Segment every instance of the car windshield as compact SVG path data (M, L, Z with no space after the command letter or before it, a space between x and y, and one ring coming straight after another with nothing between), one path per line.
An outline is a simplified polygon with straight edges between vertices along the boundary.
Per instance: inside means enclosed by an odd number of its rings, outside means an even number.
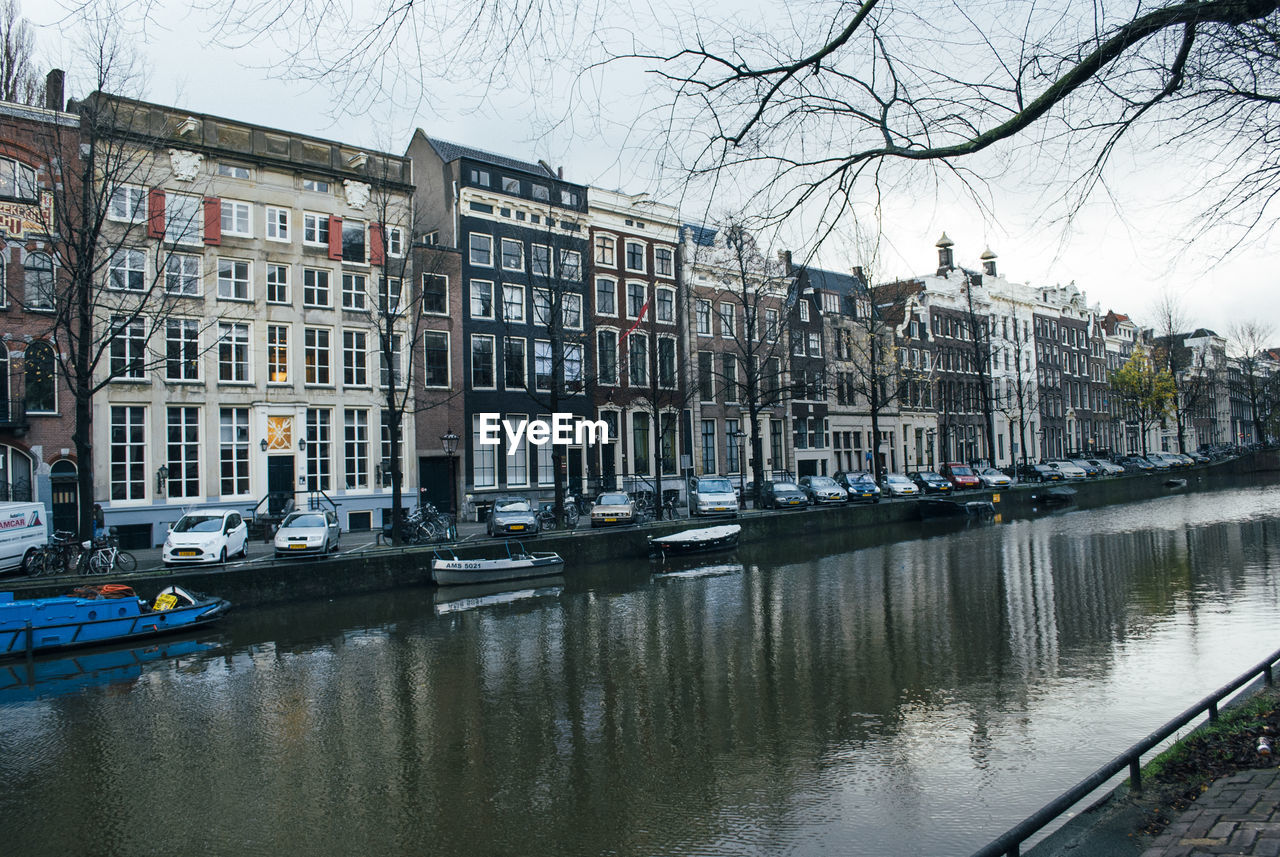
M531 507L528 501L522 498L512 498L495 501L494 511L505 513L518 512L527 512L531 511Z
M630 501L629 496L623 493L607 493L600 495L597 501L597 505L627 505Z
M973 475L971 469L966 466L951 466L951 472L953 475L964 476L968 476Z
M704 493L732 493L733 489L728 479L700 479L698 485L698 491Z
M822 476L810 478L809 485L812 487L817 487L826 488L833 487L836 485L830 477Z
M282 528L322 528L326 526L324 516L319 514L311 513L296 513L286 518L282 525Z
M904 476L895 474L891 474L886 477L886 481L896 484L911 484L911 481Z
M174 528L174 532L220 532L223 521L223 515L184 515Z
M774 492L781 491L799 491L798 487L794 483L784 482L776 482L772 484Z
M859 474L849 478L850 484L859 485L864 485L869 484L874 485L874 480L868 474Z
M920 479L928 481L939 481L943 479L939 474L932 472L925 471L919 473Z

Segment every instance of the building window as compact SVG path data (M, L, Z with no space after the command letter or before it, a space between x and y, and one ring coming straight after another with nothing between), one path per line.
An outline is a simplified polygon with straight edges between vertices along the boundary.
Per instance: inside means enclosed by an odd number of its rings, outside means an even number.
M194 319L167 319L166 324L166 379L172 381L199 381L199 322Z
M266 299L268 303L286 304L290 303L289 280L289 266L278 264L266 264Z
M290 241L289 223L290 209L268 206L265 210L266 224L266 236L267 240L286 242Z
M29 253L24 262L24 306L28 309L54 309L54 270L52 257L44 253Z
M738 366L737 357L730 353L722 353L722 366L721 373L723 382L724 400L728 402L739 402Z
M369 487L369 444L368 411L361 409L344 409L344 478L345 488L349 490Z
M676 341L669 337L661 337L657 338L658 382L661 387L673 388L676 386Z
M675 319L675 293L673 289L660 288L656 290L656 320L659 322L674 323Z
M708 336L712 335L712 306L710 301L698 299L696 303L695 308L695 313L696 329L698 334Z
M347 387L364 387L368 385L367 354L368 356L367 335L364 331L350 330L343 330L343 384Z
M404 388L405 378L403 371L403 341L401 335L397 333L392 333L388 341L384 340L385 348L379 347L380 374L379 379L380 387L384 390L390 387L400 389ZM390 366L387 365L388 356L389 351Z
M311 385L328 385L332 384L331 367L331 331L326 328L318 328L306 327L304 331L304 383Z
M703 473L712 474L717 473L716 440L716 421L704 418L701 422L701 438Z
M303 179L302 184L302 190L320 193L330 193L330 183L324 180L308 179Z
M222 199L220 208L221 232L224 236L252 237L251 218L251 207L250 203L234 200Z
M618 331L600 328L597 332L597 360L599 383L606 385L616 385L618 381Z
M312 269L308 268L303 270L304 278L304 289L303 300L304 306L325 308L330 306L331 297L330 272L326 270Z
M475 415L473 419L473 427L471 451L471 456L473 465L472 480L474 488L491 488L497 486L496 453L497 447L480 444L480 429L479 416Z
M524 287L520 285L502 285L503 301L503 319L508 322L523 322L525 315L524 303L525 295Z
M249 364L249 333L247 324L238 323L218 322L218 356L219 382L246 382L250 381Z
M216 169L217 175L242 179L250 179L250 173L248 169L242 166L224 163L219 163Z
M378 296L379 302L378 307L379 313L389 317L396 317L401 313L402 279L397 277L380 277Z
M736 436L739 429L739 419L726 419L725 423L726 437L727 473L738 473L740 469L740 453L739 440Z
M425 357L424 368L424 387L434 389L448 389L450 385L450 365L449 332L425 331L423 337Z
M471 335L471 385L473 389L495 389L494 356L494 337L489 335Z
M627 283L627 312L628 318L638 319L643 315L647 301L647 288L645 284L641 283Z
M715 381L714 356L713 352L699 351L698 356L698 380L700 401L712 403L715 399Z
M361 220L342 220L342 258L344 262L363 264L367 263L367 243L365 223Z
M656 274L660 276L671 277L674 275L673 251L669 248L655 248L655 264Z
M477 280L472 280L470 284L470 306L471 318L493 319L493 283L489 281Z
M634 387L643 387L648 385L648 340L645 334L634 331L628 336L628 372L630 385Z
M448 279L446 275L432 274L423 274L422 281L422 298L423 312L427 314L447 315L449 311L448 306Z
M552 455L553 446L549 443L536 447L537 478L540 485L551 486L554 482L554 463ZM545 415L539 418L546 419Z
M169 256L165 264L165 292L171 295L192 296L198 296L202 293L201 284L201 257L192 255L174 253Z
M493 267L493 238L489 235L469 233L469 260L471 264L489 267Z
M551 293L545 289L534 289L533 296L533 320L535 324L546 326L550 325L551 321L551 303L552 305Z
M397 257L402 257L404 254L404 231L399 227L387 227L385 231L386 251L388 256Z
M550 248L544 245L533 244L531 247L531 268L533 275L541 277L550 277L552 273L551 253Z
M616 304L616 283L612 280L604 278L598 278L596 282L596 311L598 315L617 316Z
M645 272L645 249L643 243L632 241L625 241L625 266L626 270L636 272Z
M303 243L307 244L328 247L329 241L330 219L328 215L308 212L303 212Z
M809 356L816 357L822 357L821 337L820 333L814 332L808 333L808 350Z
M145 452L146 448L145 406L112 406L110 410L110 492L112 501L139 500L146 498Z
M250 262L246 260L239 260L219 258L218 263L217 292L220 299L235 300L250 300Z
M810 319L809 312L809 306L807 300L802 298L799 303L799 313L801 322L807 323Z
M501 238L502 269L512 271L524 271L524 265L523 244L518 241L506 238Z
M111 337L109 345L109 370L113 379L141 380L145 378L145 368L146 326L143 320L137 318L130 320L123 317L114 317L110 325Z
M485 187L490 187L490 173L485 170L470 169L470 181L473 184Z
M735 337L735 326L736 316L734 304L724 303L719 303L718 308L721 329L720 336L727 339Z
M583 378L583 348L582 344L567 343L563 344L563 373L566 386L574 390L579 389Z
M508 446L505 457L506 467L506 484L512 487L529 485L528 449L527 436L523 433L514 445ZM523 414L512 414L507 417L514 425L528 417Z
M531 195L535 200L544 201L550 201L550 192L548 187L540 184L532 184L530 190Z
M144 251L133 249L121 249L113 253L108 264L109 275L108 282L111 289L141 292L146 290L146 255Z
M634 472L638 475L646 475L650 473L650 422L648 413L634 412L632 416L632 427L633 443L632 447Z
M520 180L505 176L500 179L503 193L519 195L520 191Z
M597 236L595 240L595 260L596 264L612 267L616 266L616 243L614 238L606 236Z
M581 255L578 251L568 250L560 250L560 266L561 278L570 281L577 282L581 280Z
M365 275L345 272L342 275L342 293L341 297L343 309L362 311L366 306L366 295L367 281Z
M39 340L26 345L24 362L24 380L25 408L28 413L56 413L56 356L52 346L43 340Z
M199 409L195 407L168 407L167 412L166 439L168 477L167 493L170 498L195 498L199 496Z
M141 222L146 216L146 191L143 187L128 185L118 185L111 190L107 215L110 220L134 223Z
M552 345L549 341L537 340L535 344L534 357L536 390L549 391L552 387L554 376L554 363Z
M563 293L561 297L562 327L573 330L581 330L583 325L582 318L582 295L575 293Z
M776 309L766 308L764 313L765 319L765 326L764 337L766 341L772 343L776 341L779 335L779 314Z
M307 444L306 455L308 472L307 477L307 490L312 491L322 490L327 491L331 489L331 411L327 409L307 409L306 420L306 436Z
M195 245L201 244L202 201L200 197L168 193L164 196L165 214L165 231L164 240L169 243Z
M289 327L285 325L268 325L267 330L267 379L269 383L287 383L289 379Z

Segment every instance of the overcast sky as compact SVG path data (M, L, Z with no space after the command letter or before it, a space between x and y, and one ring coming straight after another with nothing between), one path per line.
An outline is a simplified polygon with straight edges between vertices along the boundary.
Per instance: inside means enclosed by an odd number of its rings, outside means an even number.
M290 80L272 61L279 53L261 40L237 48L212 45L209 19L186 7L155 0L149 21L132 41L150 70L141 95L154 102L393 151L403 151L415 126L433 135L517 157L564 166L566 179L634 192L657 191L681 207L684 218L697 221L720 210L704 198L678 198L678 176L663 173L651 151L630 129L639 125L647 77L636 67L619 69L593 88L582 86L567 69L550 67L546 73L529 75L533 93L510 89L478 95L455 85L430 86L422 99L386 99L372 86L356 85L345 100L361 104L357 116L338 108L331 86ZM876 267L882 279L928 273L936 266L935 242L944 230L955 243L956 263L977 269L981 252L988 246L999 255L1000 272L1034 285L1075 282L1100 309L1127 313L1140 322L1153 320L1152 307L1164 289L1179 295L1192 326L1208 326L1225 335L1234 320L1251 317L1272 326L1280 346L1280 309L1274 241L1258 234L1222 262L1223 247L1209 240L1186 242L1191 203L1176 200L1186 181L1178 165L1136 153L1114 165L1110 198L1100 194L1067 225L1054 191L1037 187L1033 171L1011 172L980 189L981 205L953 186L912 187L884 199L883 238ZM26 0L22 13L37 26L37 49L42 65L68 68L68 95L84 95L88 83L67 40L74 31L56 5ZM856 262L837 238L822 247L817 262L842 270ZM795 232L777 239L801 257L806 249L804 236ZM573 110L576 102L590 102L590 110Z

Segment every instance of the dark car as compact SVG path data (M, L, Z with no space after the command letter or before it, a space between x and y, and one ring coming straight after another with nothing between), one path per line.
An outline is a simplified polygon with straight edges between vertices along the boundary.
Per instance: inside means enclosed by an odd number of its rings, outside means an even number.
M766 508L803 508L808 506L808 499L796 483L784 480L764 481L761 491L761 505Z
M815 475L800 477L799 486L812 505L847 503L848 497L847 491L829 476Z
M917 471L908 473L907 476L919 487L922 494L940 493L945 494L951 493L953 489L952 483L936 472L930 471Z
M978 489L982 488L982 482L970 466L960 462L948 462L941 465L940 472L953 486L956 491L963 490Z
M487 524L487 531L489 536L512 535L538 535L540 527L535 508L527 498L516 496L498 497L493 503Z
M1033 464L1018 467L1018 479L1023 482L1060 482L1065 479L1062 473L1045 464Z
M881 495L881 490L870 473L862 471L836 472L833 480L847 491L850 502L863 502L878 503Z
M1126 472L1149 472L1155 469L1154 465L1141 456L1127 456L1118 460L1117 463L1124 468Z
M1098 465L1087 459L1069 459L1070 462L1085 471L1086 477L1091 478L1097 478L1104 475L1103 471Z

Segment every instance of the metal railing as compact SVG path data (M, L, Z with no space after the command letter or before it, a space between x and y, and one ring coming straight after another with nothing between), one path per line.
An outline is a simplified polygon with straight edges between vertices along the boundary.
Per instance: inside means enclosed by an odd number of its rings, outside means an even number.
M1238 678L1207 696L1096 770L1079 783L975 853L971 857L1019 857L1022 844L1075 805L1108 782L1111 778L1128 768L1131 790L1136 793L1142 790L1141 758L1179 730L1203 714L1208 714L1208 723L1218 720L1220 703L1260 677L1270 686L1274 684L1273 667L1280 658L1280 650L1276 650L1269 658Z
M25 399L10 399L0 398L0 428L10 429L27 427L28 423L25 407Z

